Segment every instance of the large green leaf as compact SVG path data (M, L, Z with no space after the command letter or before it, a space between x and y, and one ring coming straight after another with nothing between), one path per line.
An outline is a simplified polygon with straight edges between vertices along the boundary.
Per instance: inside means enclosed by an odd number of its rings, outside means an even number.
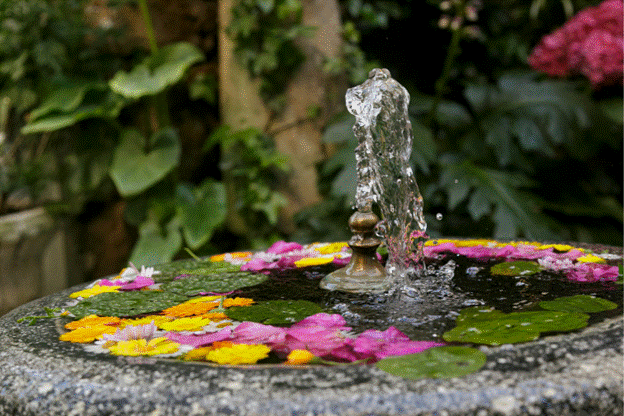
M458 326L442 335L445 340L451 342L464 342L493 345L507 344L531 341L538 338L541 332L563 332L575 330L587 326L588 315L581 313L572 313L553 311L535 311L533 312L515 312L507 314L497 314L489 316L488 319L466 319L458 322Z
M522 276L531 275L537 273L542 270L541 266L535 262L531 261L526 261L521 260L517 261L513 261L500 263L495 265L490 268L490 273L494 275L515 276Z
M125 97L135 99L149 95L155 95L163 91L168 87L180 81L190 66L204 59L203 55L199 49L190 43L180 42L163 47L154 55L147 58L140 64L134 67L130 73L121 70L110 80L109 85L112 90Z
M179 228L179 220L175 217L167 225L164 230L156 221L148 220L141 225L139 229L139 237L130 257L130 261L137 265L153 265L170 262L174 256L182 247L182 237Z
M155 133L147 142L144 136L136 130L130 129L124 131L120 142L115 150L110 170L110 174L120 194L126 197L141 193L162 179L177 166L180 154L180 146L177 133L173 128L166 128Z
M551 301L540 301L539 306L544 309L556 311L569 312L594 313L601 312L617 308L617 304L608 300L588 295L574 295L576 296L563 297L555 299Z
M159 291L127 291L129 292L108 293L104 293L90 297L81 301L76 305L67 309L70 313L79 318L93 314L101 316L115 316L122 317L157 312L176 305L186 301L188 297L179 294Z
M225 221L227 214L227 205L224 185L220 182L208 179L199 186L195 188L187 184L178 184L176 191L176 201L180 216L182 228L186 243L194 250L200 247L208 241L215 229L221 225Z
M269 325L289 325L300 321L309 316L322 312L322 308L318 305L312 302L303 300L272 300L270 301L260 302L254 305L242 307L232 307L227 309L225 313L230 318L239 321L249 321L261 323Z
M193 274L164 284L160 287L163 291L178 293L192 296L203 293L227 293L241 288L258 285L265 281L268 277L264 274L247 272L214 272L210 271L209 274ZM193 271L193 273L197 273L199 271Z
M486 362L487 358L485 354L477 349L461 346L443 346L439 347L430 348L420 353L385 358L375 363L376 367L393 375L410 379L431 378L449 378L460 377L478 371Z

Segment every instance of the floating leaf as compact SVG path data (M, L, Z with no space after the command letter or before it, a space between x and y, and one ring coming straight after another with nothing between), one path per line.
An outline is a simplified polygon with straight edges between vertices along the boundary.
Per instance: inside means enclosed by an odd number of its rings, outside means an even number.
M608 300L588 295L574 295L576 296L563 297L555 299L551 301L540 301L539 306L544 309L554 311L570 312L593 313L605 311L617 308L617 304Z
M462 346L442 346L428 349L420 353L385 358L379 361L375 364L377 368L394 375L410 379L431 378L447 378L460 377L474 372L480 369L486 363L486 355L482 352L476 349Z
M456 323L458 326L463 325L467 325L473 322L495 319L499 319L505 315L504 313L491 307L481 306L474 307L468 308L461 310L459 315L456 318Z
M79 318L93 314L101 316L115 316L120 317L137 315L160 311L186 301L189 297L174 293L158 291L130 291L114 293L116 292L99 294L83 300L76 305L67 309L70 313Z
M257 285L265 281L268 277L263 274L256 274L248 272L220 273L212 273L204 275L198 274L192 274L183 278L163 284L160 288L164 291L178 293L193 296L202 293L225 293L242 288Z
M445 340L451 342L466 342L493 345L498 345L531 341L539 337L541 332L563 332L575 330L587 326L588 315L581 313L573 313L554 311L535 311L531 312L515 312L508 314L499 314L493 319L469 319L459 323L457 327L443 334Z
M493 275L516 276L522 276L531 275L537 273L542 270L538 263L530 261L525 261L522 260L518 261L504 262L495 265L491 267L490 271Z
M287 325L296 323L309 316L322 312L321 307L313 302L302 300L273 300L258 303L254 305L242 307L232 307L227 309L225 313L229 318L239 321L249 321L261 323L269 325Z
M120 143L116 147L110 169L110 175L120 194L125 197L139 194L158 182L177 166L181 150L177 133L173 128L166 128L155 133L151 138L147 139L139 132L133 129L124 130Z

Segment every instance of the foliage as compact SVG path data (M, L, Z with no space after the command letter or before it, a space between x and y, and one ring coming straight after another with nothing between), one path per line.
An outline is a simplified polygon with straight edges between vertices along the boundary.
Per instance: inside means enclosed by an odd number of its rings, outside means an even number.
M101 316L131 316L159 311L176 305L187 300L188 297L178 294L169 292L153 291L127 291L129 292L109 293L103 293L80 301L77 305L67 308L68 311L77 318L81 318L86 316L95 314Z
M163 291L183 294L189 296L208 293L227 293L245 287L257 285L265 281L268 277L262 274L255 274L247 272L212 273L208 274L194 274L186 276L174 281L163 284L162 289Z
M431 378L449 378L460 377L477 371L485 365L487 357L484 353L476 349L464 346L444 346L438 347L430 348L420 353L389 357L378 361L374 366L390 374L410 379Z
M552 80L527 69L526 58L531 47L540 37L565 21L565 16L540 3L530 14L527 4L513 1L479 11L476 3L431 1L443 11L438 26L449 35L431 30L431 51L448 49L439 72L431 79L398 79L411 89L410 113L414 135L413 164L420 174L419 183L425 202L430 236L446 235L557 240L598 241L609 244L621 244L622 208L621 171L613 168L621 165L622 98L619 90L591 92L587 80ZM300 230L296 237L308 241L343 230L350 211L355 185L355 161L352 153L357 144L351 131L352 119L343 116L326 129L323 142L339 148L319 169L321 177L320 189L326 198L321 204L300 214L298 220ZM531 14L552 13L557 18L547 22L532 20ZM587 3L566 1L576 10ZM394 17L395 21L411 18L399 14ZM412 16L423 16L414 10ZM380 50L380 58L387 56Z
M322 308L313 302L302 300L272 300L258 303L254 305L242 307L231 307L226 310L226 315L233 320L242 321L248 321L262 323L268 325L289 325L300 321L309 316L322 312Z

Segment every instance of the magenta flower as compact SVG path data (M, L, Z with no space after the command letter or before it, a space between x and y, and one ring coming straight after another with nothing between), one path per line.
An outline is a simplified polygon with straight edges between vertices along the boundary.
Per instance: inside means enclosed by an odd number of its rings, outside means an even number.
M573 17L560 28L554 32L544 37L534 49L528 59L529 65L535 69L555 77L564 77L569 75L580 74L585 75L590 81L594 89L598 89L602 86L622 84L623 78L623 0L605 0L598 6L586 8Z
M594 263L582 263L575 265L574 270L570 271L566 276L570 279L579 282L616 281L619 274L618 267L598 264Z
M262 324L253 322L243 322L235 328L232 334L232 341L237 343L250 344L265 344L269 346L278 344L281 345L285 340L287 331L282 328Z
M208 345L214 342L227 340L231 340L232 336L232 328L227 327L217 332L198 335L190 334L183 334L176 332L168 332L164 335L170 340L185 345L190 345L195 348Z
M103 339L107 341L124 341L142 339L150 340L154 338L158 332L156 325L152 322L153 323L142 325L128 325L122 329L118 329L114 334L103 334Z
M437 346L441 346L446 344L430 341L413 341L399 330L394 327L389 327L386 331L370 330L365 331L356 338L353 345L353 351L358 354L359 359L369 358L375 361L390 356L403 355L422 352L426 349Z
M277 241L270 247L266 251L267 253L276 254L282 254L296 250L302 250L303 246L295 242Z
M153 285L155 281L149 277L139 275L131 281L124 281L120 279L114 280L102 279L97 283L102 286L120 286L120 290L126 291L139 289Z
M271 269L277 268L277 262L268 262L260 258L254 258L249 261L241 266L241 271L261 272L266 270Z

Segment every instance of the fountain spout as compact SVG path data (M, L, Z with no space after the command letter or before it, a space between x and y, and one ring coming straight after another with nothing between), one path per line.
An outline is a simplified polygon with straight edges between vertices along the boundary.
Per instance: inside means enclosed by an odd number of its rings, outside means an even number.
M352 218L357 215L371 216L374 203L378 206L383 218L381 222L370 227L370 233L374 229L377 236L383 238L388 249L388 260L386 264L386 277L378 276L378 280L385 280L384 284L372 283L369 290L376 291L380 288L401 287L407 285L422 266L422 249L426 235L426 224L423 213L423 201L410 164L410 158L413 139L411 124L408 114L409 94L403 86L393 79L387 69L373 69L364 83L348 90L346 96L347 110L357 118L353 130L359 145L355 148L357 179L355 206L357 211ZM363 286L358 290L353 290L340 285L347 270L355 270L353 261L342 271L335 271L342 277L334 279L333 273L327 276L321 284L325 288L350 291L367 291ZM359 257L357 250L353 249L357 262ZM368 275L361 270L358 275Z

